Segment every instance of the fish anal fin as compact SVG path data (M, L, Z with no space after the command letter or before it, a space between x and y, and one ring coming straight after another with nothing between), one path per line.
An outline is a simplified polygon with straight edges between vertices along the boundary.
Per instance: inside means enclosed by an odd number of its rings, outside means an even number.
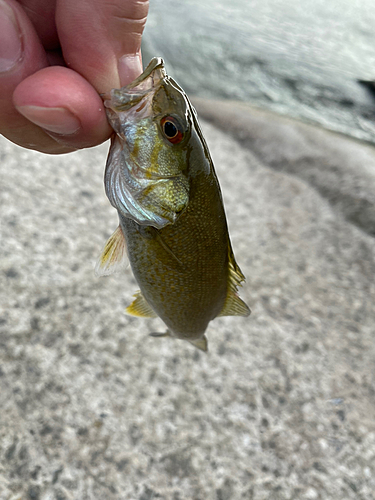
M208 351L208 343L206 335L204 335L198 339L192 339L194 340L187 339L190 343L200 350L206 352Z
M157 317L157 315L150 306L140 291L138 291L135 295L134 293L135 300L127 307L125 312L130 315L139 317L152 318Z
M223 308L217 317L224 316L242 316L246 317L250 315L251 311L245 302L234 292L230 290L228 294Z
M120 226L117 227L117 228L107 241L95 266L95 273L99 276L109 275L126 267L128 262L126 251L126 241Z

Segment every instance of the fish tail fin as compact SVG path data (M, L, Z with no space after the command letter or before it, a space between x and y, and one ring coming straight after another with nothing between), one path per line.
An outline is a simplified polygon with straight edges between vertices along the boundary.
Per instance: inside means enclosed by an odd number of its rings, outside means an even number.
M121 228L119 225L117 228L107 241L95 266L95 271L96 275L101 276L109 275L128 266L128 261L126 251L126 242Z
M189 344L190 343L200 350L204 352L207 352L208 350L208 343L206 335L203 335L201 338L192 340L188 340Z
M200 350L206 352L208 351L208 344L206 335L204 335L198 339L183 339L186 340ZM167 332L153 332L149 334L151 337L155 337L159 338L164 337L170 337L172 336L169 330L165 331Z

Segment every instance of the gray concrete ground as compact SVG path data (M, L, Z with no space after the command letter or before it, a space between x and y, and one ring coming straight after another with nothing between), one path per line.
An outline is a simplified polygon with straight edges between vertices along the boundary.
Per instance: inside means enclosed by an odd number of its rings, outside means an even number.
M204 121L203 125L222 186L235 254L248 280L240 293L254 311L249 318L223 318L213 321L208 330L210 352L206 356L184 342L148 337L148 332L161 329L160 320L141 320L123 315L137 287L129 269L121 275L98 279L92 268L103 244L117 224L117 216L105 197L102 181L107 145L55 158L20 149L5 140L0 141L0 208L1 212L0 311L0 500L253 500L375 499L375 417L374 272L375 266L374 217L375 149L316 128L246 108L199 102L198 106L206 117L214 120L225 132Z

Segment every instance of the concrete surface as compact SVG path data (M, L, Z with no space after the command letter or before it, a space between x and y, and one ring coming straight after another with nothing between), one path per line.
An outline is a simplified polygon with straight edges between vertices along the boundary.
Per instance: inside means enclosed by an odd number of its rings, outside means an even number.
M148 337L148 332L160 329L159 320L141 320L123 315L137 286L130 272L98 279L92 269L105 241L117 224L117 216L105 197L102 180L107 146L55 158L20 149L3 139L0 143L0 212L0 500L280 500L375 499L375 406L374 283L375 253L373 233L375 166L375 149L333 134L293 122L249 109L238 111L222 106L222 118L218 119L215 104L204 110L226 133L205 122L204 129L222 185L235 255L248 280L240 293L254 311L249 318L220 318L211 323L208 332L210 352L206 356L184 342ZM359 224L349 204L357 199L368 207ZM332 174L323 179L322 157L327 158ZM238 117L242 117L242 138L238 133ZM308 170L300 158L309 156ZM240 145L230 134L242 140Z

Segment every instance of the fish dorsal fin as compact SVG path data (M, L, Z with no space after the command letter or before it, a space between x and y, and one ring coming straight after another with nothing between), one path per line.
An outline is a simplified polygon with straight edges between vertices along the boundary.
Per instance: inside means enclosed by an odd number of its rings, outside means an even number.
M229 266L228 289L227 296L223 308L218 316L249 316L251 312L249 308L243 300L238 296L237 289L245 279L243 274L235 260L233 252L231 247L229 244Z
M134 316L150 318L157 317L157 315L150 306L140 291L132 296L136 297L134 301L127 307L125 312L130 315Z
M198 339L190 340L187 339L190 343L200 350L207 352L208 350L208 345L207 338L204 334L202 337Z
M95 271L98 276L102 276L109 275L122 269L128 265L128 261L126 251L126 241L120 226L117 227L117 228L107 241L95 266Z
M236 293L238 286L241 286L241 283L245 281L245 277L242 272L237 263L235 260L233 252L231 247L230 246L229 253L229 288Z
M230 290L228 294L223 308L217 317L224 316L245 316L243 317L249 316L251 312L249 308L246 304L237 294Z

